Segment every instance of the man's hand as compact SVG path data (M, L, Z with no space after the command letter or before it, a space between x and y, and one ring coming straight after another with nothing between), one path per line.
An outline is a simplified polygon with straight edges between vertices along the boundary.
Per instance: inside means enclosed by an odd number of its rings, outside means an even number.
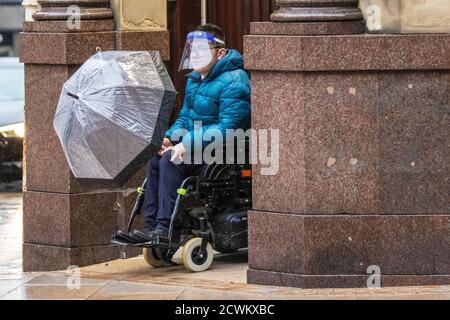
M166 150L168 148L173 146L172 142L167 138L164 138L163 143L161 149L158 153L160 155L162 155L164 150Z
M186 150L185 149L182 143L177 144L177 145L169 147L162 151L161 155L163 155L167 152L172 152L171 161L172 162L177 165L178 165L182 163L184 154Z

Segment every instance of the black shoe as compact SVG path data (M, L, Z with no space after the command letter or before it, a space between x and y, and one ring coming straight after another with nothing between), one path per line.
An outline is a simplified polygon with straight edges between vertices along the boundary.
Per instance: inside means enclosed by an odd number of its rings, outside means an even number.
M137 230L132 231L129 235L133 240L135 245L136 244L141 244L149 242L153 239L152 233L155 229L155 227L151 227L147 226L145 228Z
M163 226L165 225L158 224L158 226L152 231L150 236L152 240L159 239L160 242L169 242L169 227ZM180 230L176 228L174 228L172 235L172 243L176 243L180 241L181 234Z
M120 231L116 234L113 237L112 242L116 244L133 245L134 245L142 243L141 239L136 237L135 234L136 232L143 233L148 233L155 229L153 228L155 227L148 225L147 224L144 228L127 233Z
M133 244L135 241L131 238L129 234L122 231L119 231L119 232L112 236L112 243L115 244L122 245L126 245Z

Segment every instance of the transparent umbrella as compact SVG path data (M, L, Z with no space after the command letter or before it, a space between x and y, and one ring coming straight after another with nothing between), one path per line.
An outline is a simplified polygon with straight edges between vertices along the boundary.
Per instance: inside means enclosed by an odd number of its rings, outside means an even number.
M160 149L176 97L176 92L159 52L146 52L109 51L98 53L87 60L63 86L53 124L75 178L111 180L120 185L125 182L144 165L146 161Z

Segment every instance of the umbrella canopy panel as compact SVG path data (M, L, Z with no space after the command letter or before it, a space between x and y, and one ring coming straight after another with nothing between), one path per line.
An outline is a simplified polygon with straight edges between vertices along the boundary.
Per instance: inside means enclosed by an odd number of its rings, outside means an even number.
M139 52L111 51L95 54L64 84L55 116L54 126L60 140L74 176L78 178L113 180L119 184L125 183L160 147L169 123L170 116L177 94L158 52Z

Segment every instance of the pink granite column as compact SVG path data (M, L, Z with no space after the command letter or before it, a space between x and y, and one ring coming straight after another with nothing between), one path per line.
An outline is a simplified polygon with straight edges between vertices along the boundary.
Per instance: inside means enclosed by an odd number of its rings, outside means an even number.
M278 1L284 5L288 3L298 7L281 9L272 19L283 22L252 23L252 33L244 39L246 68L251 71L253 108L252 124L255 129L275 128L280 130L280 169L276 176L260 175L260 164L253 167L253 210L249 215L249 283L304 287L365 287L373 270L380 269L382 286L450 284L450 164L449 126L450 34L400 35L346 35L343 30L320 27L332 22L327 5L332 3L356 6L356 1ZM314 22L305 21L310 4L314 4ZM296 22L284 22L293 20L291 12L300 17ZM323 8L324 18L319 15Z
M165 60L169 60L168 31L148 32L116 32L112 11L109 7L109 0L40 0L42 10L32 15L36 21L24 23L24 31L21 35L21 59L25 64L25 111L26 133L25 160L24 221L23 265L25 271L42 271L64 269L71 265L83 266L119 258L121 254L118 248L110 245L110 237L119 228L123 228L134 196L133 189L141 184L144 173L142 169L123 189L118 189L111 184L99 181L82 181L74 179L53 128L53 120L62 85L77 69L86 60L100 48L104 51L111 50L159 50ZM67 8L72 5L79 5L81 21L79 29L74 29L67 24ZM135 250L128 255L139 253Z

